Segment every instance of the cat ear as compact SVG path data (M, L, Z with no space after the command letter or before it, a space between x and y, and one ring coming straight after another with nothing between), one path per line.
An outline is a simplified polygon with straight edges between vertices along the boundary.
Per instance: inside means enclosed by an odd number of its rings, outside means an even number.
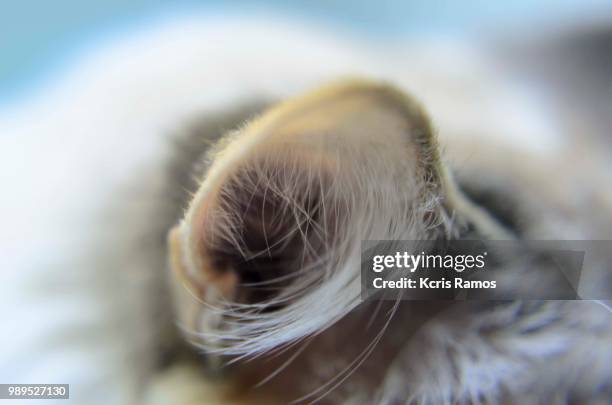
M213 155L213 162L192 202L181 228L183 238L174 244L184 244L183 265L175 265L181 278L199 295L204 295L207 283L215 283L218 293L229 299L237 299L238 283L255 284L285 277L294 262L305 263L326 252L326 247L342 238L349 221L361 222L374 214L370 210L393 210L405 208L399 197L417 201L440 193L440 172L437 145L427 117L418 104L390 86L376 83L354 81L331 86L283 104L271 110L222 142ZM262 285L250 299L270 296ZM348 210L355 210L350 220Z
M212 330L219 326L221 315L215 311L202 311L202 306L209 302L214 302L216 298L224 295L229 296L236 284L233 273L218 274L203 267L201 271L189 271L192 265L190 255L186 253L184 239L180 226L175 226L169 231L167 241L169 265L171 270L168 282L175 312L177 324L186 330L193 331L205 329ZM189 339L197 343L198 339L189 335Z
M456 198L439 157L438 145L427 116L417 102L390 86L372 82L352 81L330 86L279 105L222 141L212 154L212 162L180 225L171 235L170 249L179 257L172 263L175 273L196 297L210 305L256 310L258 315L283 308L286 313L285 321L294 323L296 336L316 329L347 312L359 302L359 280L360 244L362 240L420 240L448 236L459 222L452 211ZM318 326L304 312L304 304L321 315ZM256 333L251 329L249 338L252 342ZM273 320L269 320L264 327L271 329Z

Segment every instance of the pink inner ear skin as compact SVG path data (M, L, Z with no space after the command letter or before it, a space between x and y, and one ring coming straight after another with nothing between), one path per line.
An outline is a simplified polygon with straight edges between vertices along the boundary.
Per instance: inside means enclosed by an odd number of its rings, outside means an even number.
M191 254L197 256L191 258L191 263L195 264L195 268L183 268L181 276L190 286L192 290L200 299L205 300L211 297L207 297L207 293L213 288L227 299L231 299L235 292L238 281L237 275L233 272L217 267L211 257L212 255L209 247L212 241L208 239L212 236L211 223L211 208L215 193L212 193L202 200L193 217L191 227L191 234L188 240L191 246L187 254Z

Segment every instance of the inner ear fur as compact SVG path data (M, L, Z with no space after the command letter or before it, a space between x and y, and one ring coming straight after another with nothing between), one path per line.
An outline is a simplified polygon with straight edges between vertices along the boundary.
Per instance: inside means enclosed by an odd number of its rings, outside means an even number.
M412 177L419 192L439 199L443 211L458 227L471 225L487 238L509 238L508 234L495 220L465 197L455 184L449 171L442 162L436 136L427 114L418 102L391 85L361 80L350 80L329 85L273 107L256 119L226 136L210 153L211 164L183 220L171 238L171 250L177 251L178 258L171 263L176 274L198 299L208 300L207 294L245 302L258 302L274 295L274 288L286 285L280 281L290 282L291 263L312 261L340 236L347 221L356 220L349 215L355 198L364 198L378 190L393 190L392 178ZM336 211L323 212L323 200ZM354 173L360 170L371 178L358 178ZM268 280L279 280L274 286L262 287ZM240 284L261 286L256 288L239 289Z

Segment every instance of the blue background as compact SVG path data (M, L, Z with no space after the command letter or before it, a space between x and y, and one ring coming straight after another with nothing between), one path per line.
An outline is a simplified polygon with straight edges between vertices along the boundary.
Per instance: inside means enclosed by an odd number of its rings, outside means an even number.
M461 35L487 32L491 30L521 30L535 27L539 24L560 21L578 14L595 14L604 9L610 12L612 1L592 0L489 1L481 0L451 1L401 1L397 0L363 1L312 0L308 1L200 1L116 0L94 1L72 0L18 0L12 1L0 0L0 101L20 95L51 77L83 52L99 43L132 30L184 14L209 14L222 18L226 15L261 13L310 20L339 29L353 31L377 38L397 40L408 36L421 35Z

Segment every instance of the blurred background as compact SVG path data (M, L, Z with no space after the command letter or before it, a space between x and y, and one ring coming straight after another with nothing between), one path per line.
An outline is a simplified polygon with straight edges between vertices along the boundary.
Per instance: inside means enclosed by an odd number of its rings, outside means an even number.
M198 14L222 18L228 15L256 15L275 16L314 23L377 40L397 42L410 38L425 36L475 37L518 36L532 33L593 26L611 26L612 0L523 0L494 2L483 0L452 1L400 0L363 1L323 0L301 1L245 0L230 1L218 0L201 1L181 0L170 2L154 0L112 0L96 1L58 0L53 2L32 0L1 0L0 5L0 103L6 103L23 96L62 71L83 52L100 44L163 21Z

